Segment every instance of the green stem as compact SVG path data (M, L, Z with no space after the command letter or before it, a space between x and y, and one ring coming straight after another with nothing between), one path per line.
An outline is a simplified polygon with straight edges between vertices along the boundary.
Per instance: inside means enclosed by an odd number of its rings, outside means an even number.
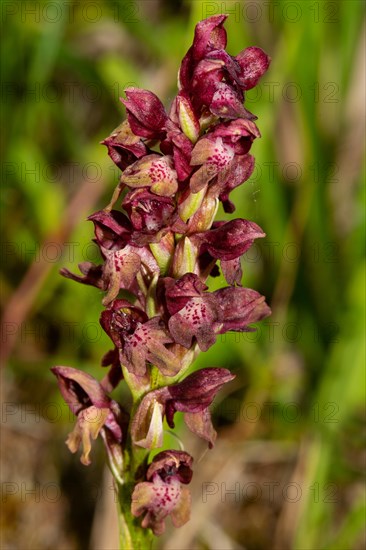
M147 463L150 450L134 446L129 434L126 444L124 455L124 461L123 484L117 484L118 509L118 517L120 536L120 550L152 550L155 537L151 529L143 528L141 525L142 518L133 516L131 510L132 495L137 483L144 481ZM131 412L131 419L133 418L141 398L134 395L134 401Z
M118 486L118 514L120 534L119 538L120 550L150 550L153 548L154 536L151 530L141 527L141 518L134 517L131 512L131 496L135 486L134 481L130 481Z
M149 452L149 450L144 449L133 446L130 440L125 451L125 466L123 478L125 483L117 485L118 509L118 516L120 535L120 550L151 550L153 546L154 536L151 530L141 527L141 517L137 518L132 515L131 510L132 494L137 483L143 481Z

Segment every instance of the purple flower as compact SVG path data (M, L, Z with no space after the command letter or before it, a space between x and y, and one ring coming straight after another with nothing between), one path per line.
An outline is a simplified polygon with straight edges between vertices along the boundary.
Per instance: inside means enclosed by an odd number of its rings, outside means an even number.
M162 423L164 414L170 427L174 429L174 415L176 411L184 412L185 422L191 431L208 442L210 449L213 445L216 437L216 433L212 425L210 414L208 408L219 390L226 383L235 378L227 369L217 368L205 368L193 373L177 384L149 392L143 399L132 422L132 438L136 445L147 448L157 448L162 445L163 427Z
M140 255L135 253L133 247L128 247L117 251L111 251L106 249L102 249L105 260L104 264L97 266L89 262L84 262L78 265L80 270L85 276L79 276L72 273L66 268L61 269L60 273L65 277L84 284L95 286L107 292L102 301L103 305L107 305L117 297L121 289L129 290L133 293L140 293L136 284L136 275L140 270L142 264ZM157 264L155 269L159 270Z
M224 171L220 172L216 180L210 187L208 194L210 196L218 196L223 205L224 211L228 213L233 213L235 210L235 206L233 202L228 199L231 191L249 179L254 169L254 158L249 153L248 154L235 156L233 160Z
M130 164L148 153L148 149L139 137L133 133L127 120L113 131L111 135L101 142L103 144L107 146L109 156L118 167L123 170Z
M132 247L127 246L123 249L116 251L112 251L105 249L101 249L106 259L103 268L103 278L106 282L108 291L106 296L102 300L103 305L107 305L117 297L120 289L124 289L128 290L132 288L135 282L136 274L140 271L141 263L140 256L134 252Z
M229 193L236 187L240 185L250 177L254 168L254 159L248 153L254 139L260 135L255 123L244 118L219 124L197 142L192 152L191 164L199 166L190 179L190 188L192 193L196 193L208 186L208 197L213 198L219 197L224 204L225 210L231 212L235 210L234 206L228 200Z
M207 263L209 267L215 264L211 259L220 259L221 269L229 285L241 284L242 273L240 261L240 257L251 247L255 239L265 237L265 234L257 224L243 219L236 219L228 222L215 222L212 229L202 234L195 235L195 239L201 241L200 254L201 258Z
M133 133L144 138L155 139L161 139L164 135L164 130L167 119L167 115L163 105L158 97L150 91L141 89L135 87L125 88L127 99L121 99L127 110L129 123Z
M56 376L62 396L72 412L77 416L77 422L74 429L69 435L66 442L71 452L75 453L82 444L83 450L81 457L81 462L86 465L90 464L91 439L95 440L100 433L104 441L109 456L120 471L122 464L122 452L121 448L123 412L118 404L107 396L102 386L93 377L86 373L70 367L59 366L51 369Z
M102 312L100 322L102 327L112 340L119 351L120 362L132 373L138 377L144 378L147 373L147 363L157 366L162 373L167 376L175 376L179 371L181 366L177 357L164 346L174 342L159 316L149 319L144 311L123 300L115 300L110 307Z
M173 159L169 156L164 156L156 154L149 154L138 160L125 169L121 177L121 183L131 188L149 187L152 193L157 195L170 197L174 195L178 189L177 174L174 168Z
M114 210L110 211L103 210L91 215L88 219L94 222L95 230L96 242L105 258L105 249L111 250L119 252L123 249L125 254L135 254L139 256L141 261L142 267L141 271L150 279L157 272L159 272L159 267L153 255L148 246L144 246L150 241L155 241L154 234L149 240L149 235L145 238L144 232L134 231L132 223L123 213Z
M136 275L142 270L150 281L155 272L159 272L159 267L150 249L134 242L133 228L129 220L121 213L117 211L99 211L88 218L94 222L95 228L96 241L104 259L104 264L99 266L86 262L79 264L79 268L84 277L73 274L65 268L61 270L61 274L66 277L82 283L92 285L108 292L102 301L103 305L107 305L116 298L121 289L129 290L134 294L139 295L140 291L136 281Z
M218 332L225 333L229 331L244 332L250 332L256 330L248 326L252 323L257 322L270 315L271 310L265 301L265 297L254 290L240 287L230 287L217 290L213 294L219 303L221 312L222 327Z
M255 239L265 237L265 234L259 226L253 222L239 218L228 222L215 222L212 229L196 235L196 240L201 243L201 253L206 251L214 258L226 261L235 259L244 254L252 245Z
M217 301L211 293L204 292L208 287L202 283L196 275L190 273L183 276L180 280L176 281L173 279L165 279L165 299L167 304L167 308L171 316L168 323L170 333L176 342L188 349L191 347L193 338L195 338L201 350L206 351L216 342L216 333L221 326L220 320L221 314Z
M229 55L224 49L226 45L226 33L222 26L227 16L219 15L204 20L197 24L193 44L183 60L179 74L180 91L185 93L191 100L197 117L201 117L205 109L215 116L228 119L234 119L238 117L249 118L255 118L243 107L244 91L255 86L260 78L268 68L271 59L259 48L252 47L242 51L235 57Z
M170 278L164 279L164 290L160 290L160 300L166 305L169 331L175 342L188 349L192 346L193 338L197 341L198 345L202 351L206 351L215 343L217 335L232 330L241 332L254 330L247 325L260 320L270 314L270 309L265 302L265 298L255 291L250 289L231 287L218 290L212 293L206 292L207 288L195 274L189 273L177 281Z
M241 275L240 258L252 245L256 238L261 238L266 235L256 223L242 219L238 219L227 222L215 222L209 230L196 232L181 239L176 247L173 260L171 274L178 279L188 272L194 272L204 281L212 271L218 258L221 262L221 268L229 284L241 283ZM205 211L206 204L203 200L202 207L203 211L198 210L187 229L193 229L197 216L198 222L195 228L200 229L199 224L212 215L210 208L210 200L206 202L208 207Z
M239 82L244 90L249 90L256 86L260 78L267 70L271 61L269 57L261 48L255 47L248 47L238 54L235 59L240 64L240 75Z
M192 472L191 467L193 459L188 453L174 450L162 452L155 456L146 473L146 481L137 484L132 495L131 511L134 516L138 517L145 514L142 521L142 527L151 528L157 537L165 532L165 519L169 514L175 527L179 527L183 525L189 520L191 499L189 490L181 485L191 482Z
M94 223L94 227L96 242L100 247L110 250L119 250L131 242L133 228L131 223L127 216L121 212L116 210L106 211L108 210L99 210L87 218Z
M192 176L190 180L190 188L193 193L197 193L215 177L219 172L224 170L232 161L235 153L232 147L224 143L222 138L209 135L200 139L195 146L192 152L191 163L193 165L200 165L200 167Z
M211 51L216 50L222 50L226 47L227 37L223 24L227 17L226 15L218 15L206 19L200 22L196 26L193 44L183 59L179 73L179 83L180 89L189 89L191 83L194 66Z
M163 196L159 196L149 191L148 187L131 191L126 195L122 203L123 207L127 212L133 226L136 231L148 232L156 234L160 229L169 225L175 210L175 202L171 197Z

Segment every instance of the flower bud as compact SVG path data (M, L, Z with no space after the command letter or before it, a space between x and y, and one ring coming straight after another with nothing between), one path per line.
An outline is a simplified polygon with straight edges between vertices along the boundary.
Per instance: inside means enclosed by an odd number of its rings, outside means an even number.
M186 193L182 198L183 199L178 208L178 212L181 219L185 222L195 214L200 207L205 196L207 189L207 185L202 188L198 193L193 193L188 189Z
M173 257L175 244L174 243L174 236L172 232L168 232L158 243L150 243L149 247L157 262L160 269L161 277L167 274Z
M177 244L173 260L172 271L172 276L175 278L179 278L186 274L190 272L195 274L198 253L198 249L192 242L189 237L184 237Z
M196 142L199 136L200 130L200 126L196 116L195 116L190 100L180 93L177 97L177 107L178 115L180 126L186 136L189 138L192 143Z
M215 198L206 196L203 201L201 206L190 220L188 225L189 231L193 233L205 231L211 228L213 222L216 215L219 203L218 198Z
M132 423L131 432L134 444L147 449L154 449L162 446L163 438L163 418L164 408L151 392L141 403L137 413L134 418Z

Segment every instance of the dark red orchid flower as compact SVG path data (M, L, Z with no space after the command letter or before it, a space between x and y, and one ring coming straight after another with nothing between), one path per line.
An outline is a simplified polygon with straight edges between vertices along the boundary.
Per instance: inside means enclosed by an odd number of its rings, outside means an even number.
M148 149L139 136L135 135L132 131L128 121L126 120L112 132L112 134L104 140L101 143L107 146L109 156L113 161L117 167L123 170L130 164L148 153Z
M155 456L146 473L146 481L137 484L132 495L131 511L134 516L138 517L145 514L142 521L142 526L153 530L154 534L158 536L165 532L165 518L170 515L175 528L183 525L189 520L191 499L189 490L181 485L190 483L192 476L191 468L193 459L188 453L181 451L164 451Z
M74 429L69 435L66 442L71 452L75 453L82 444L83 451L81 457L81 462L86 465L90 465L91 440L95 440L101 433L108 454L113 466L121 473L123 460L121 447L122 441L122 426L125 418L125 414L119 404L108 397L101 384L90 375L70 367L59 366L51 369L57 379L62 396L72 412L77 416L77 422Z
M133 133L138 136L151 139L161 139L164 135L165 125L168 118L163 105L158 97L150 91L141 89L135 87L131 87L125 89L127 99L120 99L127 109L128 117L128 121Z
M161 319L157 317L149 319L144 311L132 305L125 300L115 300L110 307L102 312L100 322L102 327L112 340L119 351L120 362L132 373L138 377L145 377L147 372L147 363L154 365L166 376L175 376L180 368L180 363L176 356L166 348L166 344L175 342L166 329Z
M205 368L193 373L177 384L164 387L150 392L143 398L132 423L132 438L136 445L147 448L157 448L161 446L163 434L163 426L162 422L165 415L170 428L174 428L174 414L178 411L185 413L185 421L190 430L200 437L208 441L209 447L213 446L216 437L216 433L212 425L210 414L208 408L222 386L236 377L226 369L218 368Z
M196 274L188 273L177 281L169 278L164 279L165 293L162 289L159 294L164 306L165 302L169 318L168 323L169 331L175 342L189 349L194 338L201 350L205 351L215 343L217 334L225 333L229 331L237 331L241 332L255 330L247 325L258 321L269 315L271 311L265 302L265 298L253 290L240 287L231 287L218 290L212 293L207 292L207 286L202 283Z

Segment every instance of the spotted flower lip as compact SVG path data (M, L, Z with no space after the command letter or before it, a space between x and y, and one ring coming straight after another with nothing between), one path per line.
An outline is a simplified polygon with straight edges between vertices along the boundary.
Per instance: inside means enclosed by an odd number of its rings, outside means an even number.
M159 316L149 319L144 311L123 300L115 300L110 307L102 312L100 321L102 327L112 340L119 350L120 361L129 371L139 377L145 377L147 373L147 362L157 366L162 373L167 376L175 376L180 368L180 363L176 356L166 348L165 344L174 343Z
M149 187L154 194L162 196L173 196L178 189L177 174L173 166L173 160L169 155L149 154L138 160L125 169L121 177L121 183L131 188Z
M216 197L218 196L223 205L224 211L228 213L233 213L235 210L235 205L229 198L231 191L249 179L253 172L255 163L253 155L248 154L235 156L231 163L221 172L219 174L215 182L210 187L208 194L210 196Z
M230 287L221 289L211 293L207 291L207 286L202 283L198 276L190 272L177 281L171 278L163 279L164 291L160 286L159 297L169 316L168 323L169 330L176 343L188 349L192 346L192 339L196 340L201 350L206 352L216 341L217 335L233 330L242 332L256 330L248 325L262 319L270 314L270 309L265 302L265 298L253 290L240 287Z
M208 289L207 285L202 282L194 273L186 273L184 276L177 280L169 277L163 279L162 282L164 286L164 299L166 302L168 311L170 315L173 315L182 309L190 298L202 296L203 292Z
M216 333L222 325L220 321L221 315L219 305L212 294L203 292L208 289L195 274L189 273L177 281L173 279L165 279L165 298L168 310L171 316L168 323L170 333L176 342L188 349L191 347L193 338L195 338L201 350L205 351L215 343L216 339Z
M240 155L245 154L249 151L253 139L260 137L260 133L258 128L254 122L245 118L238 118L234 120L225 121L215 126L211 135L214 138L221 137L224 143L233 147L235 153Z
M226 369L212 367L201 369L191 374L179 383L149 392L143 399L132 422L132 438L136 445L147 448L155 448L161 446L163 433L162 420L165 415L170 428L174 428L174 415L177 411L185 413L185 422L191 431L208 442L210 449L214 444L216 433L212 425L208 408L221 387L236 377Z
M259 131L254 122L243 118L218 124L212 132L199 139L192 152L191 162L192 166L199 166L198 170L193 174L190 180L190 188L193 193L197 193L210 182L210 196L221 196L241 184L249 178L254 168L254 159L247 154L255 138L260 136ZM238 172L239 166L247 169Z
M117 297L120 290L121 289L131 290L135 282L135 278L141 267L141 257L136 253L132 247L127 246L124 250L113 251L102 249L106 259L103 269L103 278L106 280L108 292L102 301L103 305L107 305Z
M146 473L146 481L137 484L132 495L131 511L133 515L137 517L144 515L142 522L143 528L151 528L156 536L162 535L165 530L165 520L169 514L175 527L183 526L189 519L191 499L189 490L180 484L188 484L192 476L191 466L193 461L192 457L187 453L182 451L164 451L155 456Z
M122 461L121 452L116 454L116 447L122 443L122 425L123 415L121 407L113 400L108 397L103 388L93 377L86 373L70 367L58 366L51 369L57 378L60 390L71 411L77 416L77 422L74 429L69 435L66 443L74 454L82 444L83 450L81 457L81 462L86 465L90 464L91 439L96 439L100 432L107 442L107 453L112 453L115 459Z
M218 137L214 140L208 136L199 140L192 152L191 165L201 165L199 169L193 174L190 180L190 187L193 193L197 193L202 189L221 171L225 169L233 159L235 154L233 148L224 144L222 138Z

